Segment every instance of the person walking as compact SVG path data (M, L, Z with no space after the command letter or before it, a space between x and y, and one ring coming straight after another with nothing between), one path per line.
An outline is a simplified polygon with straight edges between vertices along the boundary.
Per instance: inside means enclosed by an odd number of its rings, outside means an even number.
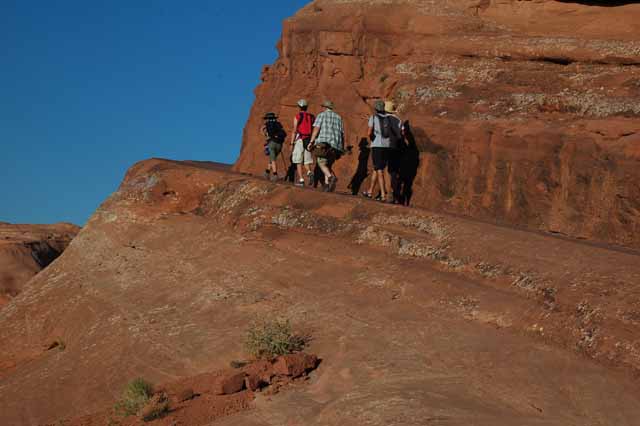
M308 103L305 99L301 99L297 102L299 111L294 118L293 123L293 128L291 140L292 152L292 163L296 165L298 174L298 180L294 185L304 187L305 183L303 172L303 165L306 170L306 174L309 186L313 185L313 174L310 167L313 163L313 157L311 153L308 149L313 131L313 126L315 119L314 115L307 112L308 108Z
M315 121L310 143L310 148L316 157L316 161L324 175L324 180L323 191L334 192L337 182L337 178L333 172L332 168L334 163L338 156L344 152L344 142L345 138L343 120L334 110L335 106L330 100L325 100L321 106L326 109L318 115Z
M388 153L388 172L390 176L391 190L393 194L392 204L402 204L402 198L401 194L402 190L401 170L402 164L402 157L406 146L404 134L404 126L402 121L397 115L397 109L394 101L386 101L384 105L384 109L390 124L390 147Z
M282 150L282 146L286 138L286 133L278 118L276 114L272 112L267 112L264 117L264 124L261 130L265 138L265 153L269 158L268 164L264 174L265 178L269 179L274 182L278 180L277 164L276 161Z
M369 190L363 193L364 197L373 198L375 187L377 183L380 191L380 201L386 202L388 193L385 178L385 170L388 166L391 141L395 133L400 133L399 120L398 123L388 117L390 116L385 111L385 101L379 100L374 103L375 114L368 119L368 123L367 132L371 140L371 153L374 170Z

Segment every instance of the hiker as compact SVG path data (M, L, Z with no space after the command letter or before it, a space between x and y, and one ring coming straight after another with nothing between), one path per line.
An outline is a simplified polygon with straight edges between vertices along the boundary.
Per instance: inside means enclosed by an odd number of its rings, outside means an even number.
M390 138L390 147L388 151L388 170L390 177L391 189L393 193L392 204L403 204L401 195L402 191L401 169L402 165L402 157L406 146L404 134L404 126L401 119L397 115L397 109L394 101L386 101L384 105L384 109L390 124L391 133Z
M343 120L338 114L334 112L334 105L332 101L327 100L321 105L326 109L318 115L315 121L310 143L309 148L315 155L317 164L324 174L324 181L323 190L329 192L333 192L336 188L337 178L333 172L332 167L337 158L343 153L343 149L345 137L344 133Z
M390 149L392 144L391 140L399 138L401 131L400 121L392 119L385 111L385 101L379 100L374 103L375 114L369 118L367 132L371 140L371 153L374 170L369 190L362 193L364 197L373 198L374 190L377 182L380 190L380 196L375 198L383 202L389 201L387 198L388 193L385 180L385 170L388 166Z
M291 140L292 152L292 164L296 164L298 175L298 180L294 185L302 187L306 184L303 173L303 165L306 170L306 174L309 186L314 185L313 174L310 167L313 163L313 157L311 153L308 149L313 131L313 126L315 119L314 115L307 112L308 106L308 102L304 99L300 99L297 103L299 111L294 118L293 123L293 128Z
M282 146L286 138L286 133L278 118L276 114L272 112L267 112L264 117L264 124L262 128L262 132L265 137L265 153L269 158L268 164L264 174L264 177L274 182L278 180L277 166L276 161L282 150Z

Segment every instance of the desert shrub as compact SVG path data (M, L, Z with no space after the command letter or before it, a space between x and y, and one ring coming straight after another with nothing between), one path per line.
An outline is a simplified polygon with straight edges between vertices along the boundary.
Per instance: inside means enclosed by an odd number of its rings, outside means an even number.
M116 412L123 416L128 416L137 414L143 406L144 407L149 401L153 394L153 389L151 384L141 378L137 378L128 383L120 400L116 405Z
M277 318L258 321L253 322L247 332L245 340L245 348L249 354L257 358L261 358L270 359L280 355L284 355L299 351L303 349L305 345L305 339L293 333L289 319Z

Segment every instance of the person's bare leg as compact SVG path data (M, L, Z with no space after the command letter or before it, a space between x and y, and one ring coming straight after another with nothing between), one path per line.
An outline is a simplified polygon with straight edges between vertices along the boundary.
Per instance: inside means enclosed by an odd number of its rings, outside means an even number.
M384 173L384 170L380 170L378 171L377 172L378 182L379 182L381 198L385 201L387 193L386 189Z
M373 197L374 195L375 186L377 182L377 172L375 169L371 178L371 182L368 194Z
M299 164L295 165L297 166L298 180L302 180L304 179L303 170L303 165L299 163ZM307 168L308 170L308 167Z
M325 163L318 163L318 165L322 171L325 177L325 184L329 185L329 179L332 175L331 171Z
M305 165L307 172L306 178L308 182L306 183L310 186L314 186L315 182L315 176L314 169L315 171L315 166L314 162L309 164L305 164Z
M270 164L272 172L275 175L277 175L277 165L276 161L271 161Z

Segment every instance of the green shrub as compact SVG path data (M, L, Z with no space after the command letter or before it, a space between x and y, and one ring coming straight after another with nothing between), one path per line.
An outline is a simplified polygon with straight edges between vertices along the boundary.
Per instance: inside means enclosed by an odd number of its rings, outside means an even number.
M137 414L143 406L144 407L149 401L153 394L153 388L148 382L141 378L137 378L127 384L121 399L116 405L116 412L123 416L128 416Z
M293 333L289 319L278 318L259 321L254 321L247 332L245 340L245 348L249 354L257 358L270 359L280 355L284 355L299 351L303 349L305 345L305 339Z

